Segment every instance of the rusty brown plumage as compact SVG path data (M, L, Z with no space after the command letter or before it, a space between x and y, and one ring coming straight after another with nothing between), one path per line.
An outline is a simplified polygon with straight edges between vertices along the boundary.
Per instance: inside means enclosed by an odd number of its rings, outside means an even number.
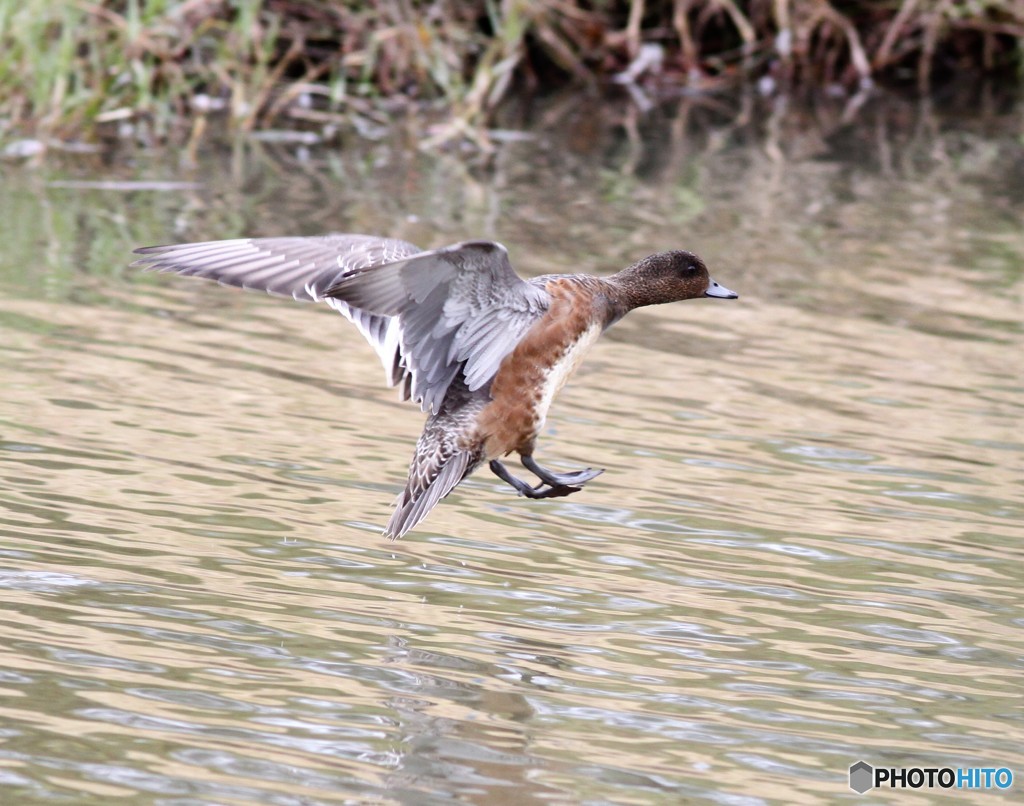
M481 411L470 441L483 442L485 458L491 459L517 452L522 455L532 455L537 437L546 413L542 408L547 379L581 337L599 322L602 330L608 316L609 302L602 279L579 275L575 277L556 277L544 283L544 288L552 299L549 309L524 336L510 355L504 359L491 385L491 402Z

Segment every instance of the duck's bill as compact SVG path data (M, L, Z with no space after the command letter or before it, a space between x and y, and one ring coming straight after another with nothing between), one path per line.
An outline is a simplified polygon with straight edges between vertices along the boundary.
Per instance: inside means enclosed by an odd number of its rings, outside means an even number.
M705 293L705 296L718 298L730 299L734 299L738 298L738 294L721 285L715 281L711 280L709 285Z

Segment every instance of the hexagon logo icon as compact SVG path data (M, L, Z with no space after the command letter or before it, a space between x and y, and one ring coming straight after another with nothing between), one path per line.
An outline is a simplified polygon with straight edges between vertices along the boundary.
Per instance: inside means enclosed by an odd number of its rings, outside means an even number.
M873 787L873 769L871 765L861 760L850 766L849 771L849 784L850 788L862 795Z

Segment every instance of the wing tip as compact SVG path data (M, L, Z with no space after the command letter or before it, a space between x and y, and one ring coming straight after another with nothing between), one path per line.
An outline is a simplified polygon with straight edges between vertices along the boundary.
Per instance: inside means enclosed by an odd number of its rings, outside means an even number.
M382 533L387 538L392 541L398 540L419 524L476 466L472 459L472 453L465 451L459 451L448 458L438 469L437 473L427 486L413 496L408 485L400 495L393 513Z
M163 255L174 247L171 245L156 245L152 246L138 247L132 250L132 254L142 256L132 261L129 265L130 268L140 268L150 270L158 270L157 262L161 260Z
M407 499L404 492L400 501L387 524L382 531L382 536L392 542L396 542L411 530L422 517L415 520L411 517L415 501Z

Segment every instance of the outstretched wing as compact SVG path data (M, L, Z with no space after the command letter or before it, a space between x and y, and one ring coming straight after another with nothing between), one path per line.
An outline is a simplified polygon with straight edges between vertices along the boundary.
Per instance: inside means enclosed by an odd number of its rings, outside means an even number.
M389 263L422 252L415 245L401 240L354 234L334 234L318 237L288 237L227 240L140 248L134 251L143 256L131 265L162 272L172 272L211 279L223 284L264 291L305 301L325 301L352 322L376 350L388 375L388 383L393 386L409 380L398 350L397 326L392 326L391 318L355 309L339 299L325 297L324 292L348 272ZM404 397L408 398L407 384Z
M410 471L410 477L407 486L395 501L395 508L383 532L384 536L394 540L399 539L418 524L474 467L473 455L467 451L456 451L452 453L421 457L418 452ZM422 465L429 463L429 476L424 474L428 469ZM418 466L416 462L422 458L423 462Z
M410 375L410 395L427 411L437 412L451 383L461 369L467 388L472 392L486 385L495 375L501 363L550 305L550 297L544 289L523 280L512 270L505 247L491 241L471 241L409 256L387 264L350 271L324 292L325 296L376 316L393 317L398 324L397 334L402 363Z

